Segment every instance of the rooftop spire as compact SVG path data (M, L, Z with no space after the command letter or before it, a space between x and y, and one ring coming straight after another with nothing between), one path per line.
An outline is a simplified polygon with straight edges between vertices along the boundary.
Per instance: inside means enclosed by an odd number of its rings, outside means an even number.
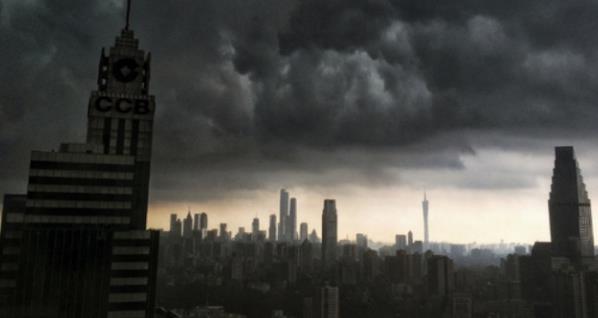
M130 21L130 14L131 4L131 0L127 0L126 15L126 21L125 30L127 30L129 29Z

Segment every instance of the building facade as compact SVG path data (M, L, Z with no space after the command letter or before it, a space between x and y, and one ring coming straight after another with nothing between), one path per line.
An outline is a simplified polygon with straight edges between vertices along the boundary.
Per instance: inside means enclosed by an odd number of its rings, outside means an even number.
M2 250L0 284L0 317L153 317L159 233L155 231L146 231L153 120L155 108L154 96L149 94L150 56L138 48L138 42L127 23L107 55L103 49L100 58L97 90L91 93L88 109L87 142L80 144L62 144L57 151L34 151L31 155L27 191L26 195L5 195L1 242Z
M329 267L335 263L337 258L337 228L338 224L335 200L325 199L322 217L322 263L324 267Z

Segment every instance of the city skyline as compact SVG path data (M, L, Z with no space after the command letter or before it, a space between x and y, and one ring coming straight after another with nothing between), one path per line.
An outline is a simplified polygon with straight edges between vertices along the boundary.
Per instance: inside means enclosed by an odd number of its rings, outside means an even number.
M429 318L445 317L598 318L598 259L590 200L598 193L598 107L598 32L598 3L530 0L498 2L479 0L450 3L434 1L275 0L144 1L120 0L101 1L0 0L0 41L7 44L0 51L0 150L0 316L15 317L275 318L406 317Z
M136 33L154 53L152 89L166 107L157 110L156 120L165 123L155 135L148 225L166 229L169 213L190 207L221 213L223 220L240 218L247 214L277 213L274 192L284 185L296 195L300 212L310 224L317 220L320 199L334 197L348 218L339 224L339 236L359 232L359 224L349 222L370 206L376 206L372 218L363 225L380 236L372 239L390 241L397 230L414 230L418 236L421 191L427 189L434 201L430 225L436 239L461 242L510 240L531 242L548 238L546 210L553 146L574 144L583 165L590 198L598 192L598 171L595 133L592 71L593 32L583 32L592 21L583 16L556 30L554 20L561 21L572 11L595 12L598 8L586 2L578 8L566 3L536 1L492 6L461 4L443 12L424 6L415 11L403 4L363 4L332 2L328 8L300 6L294 1L268 1L239 7L234 1L175 4L137 2L133 14ZM61 139L80 140L84 137L85 93L96 81L97 48L109 43L123 21L123 1L98 1L65 6L40 0L26 1L6 0L1 8L0 36L10 45L3 54L7 74L16 74L1 91L0 192L24 191L29 149L51 150L47 145ZM338 40L318 39L311 29L300 33L301 22L319 10L357 13L355 25L377 21L362 38L349 36L341 30L322 22ZM286 83L295 95L279 95L256 88ZM492 52L501 52L499 74L491 63L466 63L458 56L467 56L478 62L497 57ZM545 9L548 15L530 24L528 16ZM322 100L343 100L341 93L351 97L346 104L322 104ZM460 70L459 81L441 76L448 70ZM363 112L359 100L380 112ZM156 28L177 19L177 28ZM494 39L490 50L481 49L488 37ZM479 74L494 74L496 81L477 78ZM343 83L339 78L348 78L345 86L337 87L326 84ZM578 31L589 39L569 36ZM439 60L434 52L442 53L448 60ZM43 136L30 130L32 126L44 132ZM467 231L455 230L459 224L466 225ZM385 119L395 119L399 125L389 124ZM434 51L425 43L438 43ZM315 83L305 88L298 83ZM518 15L504 14L514 9ZM520 220L516 225L504 220ZM374 133L368 127L381 127Z

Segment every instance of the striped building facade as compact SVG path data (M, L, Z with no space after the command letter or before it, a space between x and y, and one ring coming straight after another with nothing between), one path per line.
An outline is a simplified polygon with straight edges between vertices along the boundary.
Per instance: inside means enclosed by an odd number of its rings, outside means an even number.
M0 237L0 317L152 317L155 304L155 284L158 258L159 232L146 230L153 118L155 107L154 97L149 94L150 56L138 48L138 42L127 26L121 33L108 55L102 50L99 67L98 89L91 94L88 109L87 143L62 144L58 151L33 151L31 156L27 193L23 195L4 195Z

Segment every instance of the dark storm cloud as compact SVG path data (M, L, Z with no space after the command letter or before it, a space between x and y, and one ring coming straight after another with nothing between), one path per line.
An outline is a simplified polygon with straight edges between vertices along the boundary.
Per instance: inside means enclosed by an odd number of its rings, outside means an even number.
M544 138L563 133L580 136L596 129L598 91L596 46L598 5L590 1L446 1L270 0L248 1L242 0L166 1L133 1L133 27L142 47L153 52L152 90L158 101L154 140L153 198L157 200L189 199L211 197L224 190L252 189L294 183L322 185L343 183L386 184L397 181L388 169L410 168L462 169L461 155L476 153L468 136L487 133ZM62 141L83 140L87 96L94 86L100 46L109 47L122 24L122 4L118 1L6 1L0 1L0 62L2 66L0 93L0 191L22 191L29 149L45 149ZM518 181L509 179L507 187L514 187Z

